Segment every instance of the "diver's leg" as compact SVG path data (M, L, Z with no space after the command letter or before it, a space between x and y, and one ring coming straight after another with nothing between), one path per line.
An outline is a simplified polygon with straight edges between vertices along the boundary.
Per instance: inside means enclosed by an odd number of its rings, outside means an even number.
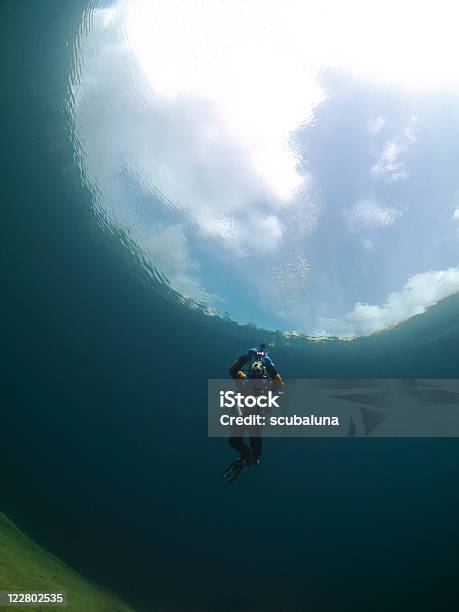
M229 441L229 445L234 449L240 453L242 459L246 459L250 457L251 452L248 446L244 443L243 439L244 431L244 427L236 426L231 428L230 436Z
M262 451L262 447L261 428L255 427L250 430L250 435L249 440L252 457L257 461L261 455Z

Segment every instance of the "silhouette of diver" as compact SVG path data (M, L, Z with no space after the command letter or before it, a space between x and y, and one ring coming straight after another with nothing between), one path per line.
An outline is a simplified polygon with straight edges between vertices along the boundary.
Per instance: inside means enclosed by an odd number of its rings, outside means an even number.
M263 344L259 347L251 348L230 365L229 374L242 385L246 386L250 393L261 395L270 389L279 390L284 383L273 362L269 356L264 350L265 345ZM229 467L221 477L233 483L245 465L258 465L262 450L261 425L240 425L232 424L230 432L229 445L241 454ZM247 432L249 439L249 447L244 441L244 437ZM248 365L247 373L242 369ZM260 381L259 385L251 381Z

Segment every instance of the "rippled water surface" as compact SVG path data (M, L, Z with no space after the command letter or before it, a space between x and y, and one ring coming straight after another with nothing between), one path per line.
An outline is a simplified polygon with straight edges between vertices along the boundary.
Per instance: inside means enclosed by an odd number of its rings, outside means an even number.
M456 168L459 162L458 81L454 58L458 50L450 19L454 6L446 3L441 11L428 2L416 5L415 29L411 2L402 8L390 1L377 17L364 2L326 2L327 10L301 2L282 3L274 0L204 2L124 0L90 5L75 46L69 98L73 119L76 148L84 175L94 194L94 215L124 236L149 273L187 299L209 311L270 329L295 330L311 335L366 335L419 313L459 289L459 206Z

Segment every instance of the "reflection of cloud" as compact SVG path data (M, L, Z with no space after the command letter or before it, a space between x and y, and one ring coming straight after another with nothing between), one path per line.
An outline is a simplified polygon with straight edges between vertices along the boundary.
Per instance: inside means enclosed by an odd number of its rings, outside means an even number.
M375 248L375 245L373 241L369 239L364 239L362 243L363 248L369 253L374 252Z
M404 163L400 158L401 154L404 150L403 146L393 141L391 141L386 143L378 159L372 168L373 175L377 178L384 178L390 182L394 182L408 177L409 176Z
M160 224L148 229L134 223L129 227L129 234L136 244L141 245L141 251L144 258L149 262L154 262L156 269L160 276L166 278L168 283L177 291L193 300L208 304L210 296L201 287L196 277L199 269L190 257L187 241L180 227L176 226L169 226L165 227ZM216 300L216 295L211 297Z
M457 222L457 233L459 237L459 208L456 208L453 213L453 217L452 215L453 220Z
M386 123L386 119L382 116L380 115L375 119L369 122L368 127L368 131L373 135L375 135L379 133L385 127Z
M418 177L405 154L415 139L413 123L403 118L416 106L414 98L393 99L384 88L376 92L344 72L337 75L337 86L327 90L331 101L315 109L314 123L308 123L322 87L310 81L317 63L306 69L307 82L301 79L314 46L304 31L305 25L317 31L317 38L328 32L328 22L294 18L295 11L285 11L281 2L223 0L217 5L211 0L195 3L162 1L119 3L115 12L94 12L92 24L81 41L75 95L75 128L81 144L81 163L97 195L98 210L114 225L127 230L146 257L182 294L204 301L206 289L227 298L228 308L238 321L247 305L252 319L309 330L320 312L332 318L346 312L364 296L369 303L382 304L387 290L380 294L393 253L401 253L391 286L400 287L412 271L416 251L411 242L420 236L428 248L431 236L423 235L422 216L401 212L397 202L419 202L425 211L439 199L434 191L419 198ZM322 197L329 204L320 227L313 202ZM440 262L426 248L422 256L432 270L452 264ZM440 132L426 121L425 139ZM313 195L312 178L304 168L315 172L317 193ZM308 13L304 3L297 2L296 15ZM353 95L340 96L340 81ZM342 235L343 220L355 235ZM308 127L291 134L304 119ZM318 239L308 240L316 223ZM413 181L401 184L410 169ZM424 158L420 155L415 169L423 168ZM359 325L346 321L345 329Z
M112 223L126 230L152 265L167 278L173 287L188 297L203 300L207 258L231 257L232 264L248 255L261 257L279 250L287 237L292 241L292 231L286 232L284 218L296 208L301 213L303 226L308 227L308 198L286 200L273 197L263 179L254 169L247 151L230 131L215 102L183 94L169 99L156 95L140 70L137 60L123 37L121 4L118 11L97 10L93 16L93 28L83 36L80 42L82 69L74 75L74 122L82 153L81 161L88 181L98 195L98 207ZM189 243L192 238L199 242L201 266L197 266L197 255ZM270 129L268 115L265 125L267 134ZM265 264L265 272L269 274L270 264ZM303 190L307 191L307 183L303 180Z
M382 150L379 154L375 163L371 169L372 174L374 178L385 180L391 183L410 177L402 157L413 143L416 142L417 138L414 132L414 126L417 120L417 116L412 116L409 126L403 132L401 136L398 140L390 140L385 143ZM375 127L379 127L378 121L381 117L372 124L374 134ZM380 129L385 125L383 124ZM369 126L370 132L372 131Z
M444 270L421 273L412 276L400 291L390 294L382 306L368 304L357 302L352 310L341 319L320 319L320 327L327 329L327 335L349 336L367 334L382 330L386 326L395 324L421 313L442 299L459 291L459 266Z
M262 236L263 236L263 242L268 244L273 245L273 249L278 244L282 236L282 231L279 219L276 215L271 214L271 215L260 218L257 223Z
M247 155L247 162L257 173L274 196L289 199L302 184L302 177L296 170L297 161L289 149L289 134L311 118L312 107L321 99L322 91L315 78L316 70L311 68L311 58L285 30L294 24L289 13L284 28L278 21L284 21L282 6L264 2L247 3L239 0L222 0L216 3L211 0L196 2L161 0L134 0L126 5L124 25L127 38L149 83L157 94L170 101L183 95L211 101L218 110L232 138L240 143Z
M75 93L75 127L83 153L82 161L87 179L97 196L97 206L103 217L126 232L147 263L176 290L191 299L206 303L214 299L202 289L198 274L199 267L192 257L184 227L195 203L185 196L190 189L191 169L187 163L187 154L192 155L193 133L181 116L191 109L182 109L174 116L175 108L164 108L144 86L130 52L120 38L115 14L103 9L94 13L94 30L82 40L83 66ZM173 222L165 223L159 221L161 208L170 212ZM199 227L204 233L206 219L212 216L204 211ZM216 166L223 166L222 155L213 150ZM232 203L223 198L221 205L231 213ZM137 191L141 194L143 210L139 210ZM203 148L212 146L204 141ZM139 185L136 192L131 185ZM219 235L216 227L213 235Z
M209 98L199 98L184 90L172 98L157 96L146 82L135 57L123 38L124 31L119 29L123 11L128 5L121 3L117 12L104 10L96 11L93 16L93 30L81 40L83 62L75 97L76 109L75 121L84 152L85 167L98 184L108 189L116 189L116 172L127 164L136 170L143 187L163 199L166 205L181 211L203 235L219 238L230 248L250 247L254 234L264 230L271 245L277 244L282 235L279 212L298 203L295 199L278 201L270 195L269 186L252 167L249 152L230 130L221 109ZM269 133L272 129L269 116L264 116L263 131ZM173 77L170 67L166 64L162 67ZM255 210L254 203L262 201L263 205ZM302 189L307 185L301 176ZM278 152L281 157L285 151L280 148Z
M352 208L345 211L344 214L351 229L361 229L378 228L390 226L403 213L396 209L382 206L373 198L369 197L360 200L355 203Z

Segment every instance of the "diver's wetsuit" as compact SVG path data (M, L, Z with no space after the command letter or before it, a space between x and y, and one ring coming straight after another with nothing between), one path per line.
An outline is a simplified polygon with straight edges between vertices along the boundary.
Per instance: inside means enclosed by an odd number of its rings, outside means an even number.
M261 455L262 449L261 426L232 425L230 432L229 445L241 454L241 458L246 460L251 459L257 460ZM283 383L281 376L277 371L270 357L266 353L260 358L266 369L266 375L259 377L251 376L250 370L248 376L240 369L252 359L259 354L258 349L254 348L248 350L245 354L239 357L229 368L229 373L233 379L243 381L249 379L259 379L270 380L276 385L280 387ZM243 438L246 433L249 435L249 447L244 443Z

